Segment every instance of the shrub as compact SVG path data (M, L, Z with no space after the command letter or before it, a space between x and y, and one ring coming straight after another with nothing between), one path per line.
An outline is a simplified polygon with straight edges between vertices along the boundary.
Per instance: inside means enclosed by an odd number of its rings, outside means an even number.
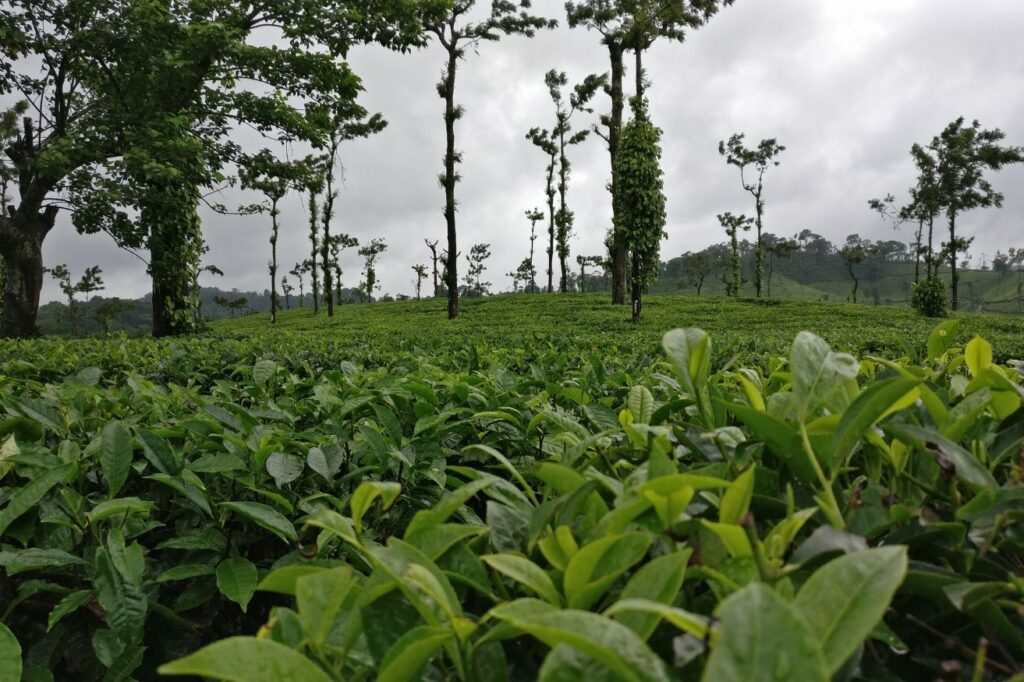
M914 309L924 316L937 318L949 316L949 301L946 286L938 276L931 275L913 284L911 304Z

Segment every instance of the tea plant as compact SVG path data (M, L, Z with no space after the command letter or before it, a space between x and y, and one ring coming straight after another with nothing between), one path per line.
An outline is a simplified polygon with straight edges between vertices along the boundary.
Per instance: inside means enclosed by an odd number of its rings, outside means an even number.
M1004 679L1019 671L1024 654L1021 632L1021 447L1024 431L1019 373L978 336L963 344L958 320L949 320L905 355L856 359L809 333L798 334L787 356L713 349L710 335L693 328L665 334L662 356L642 344L600 348L579 338L535 335L498 344L471 338L458 345L425 334L418 343L386 344L367 336L327 337L186 340L172 345L130 340L14 344L0 381L0 583L3 599L0 661L18 661L26 679L145 679L161 671L226 679L641 679L902 679L935 675L955 664L966 679Z

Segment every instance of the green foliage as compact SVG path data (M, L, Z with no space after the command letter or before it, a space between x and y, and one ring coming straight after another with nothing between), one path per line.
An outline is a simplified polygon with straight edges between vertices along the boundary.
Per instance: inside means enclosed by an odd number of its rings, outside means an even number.
M391 303L373 316L302 329L314 317L286 311L273 335L233 327L242 339L124 340L6 344L0 382L0 560L9 596L2 622L22 645L21 658L62 678L151 677L155 671L220 679L348 679L353 677L471 679L507 673L508 679L828 678L835 675L934 677L952 652L921 623L956 622L959 651L976 650L982 636L1003 646L988 651L990 673L999 676L1022 660L1019 572L1009 558L1019 553L1021 377L1004 365L1009 335L992 345L945 322L925 344L858 360L842 351L870 334L857 319L830 344L810 333L799 334L784 357L693 329L669 331L658 354L650 331L617 318L613 305L578 336L536 334L524 314L466 330L462 341L424 324L415 344L403 343L383 325L396 317ZM725 311L785 328L785 310L719 300L707 319ZM486 301L509 315L522 298ZM652 319L681 315L652 303ZM565 311L554 309L550 318L565 328ZM0 660L15 649L0 641ZM837 320L834 306L821 319Z
M615 191L615 232L621 234L621 240L628 250L631 266L631 281L634 303L633 319L639 318L640 292L645 291L658 277L660 262L660 242L665 237L664 230L666 216L661 165L660 129L654 126L647 117L645 101L635 102L634 118L623 128L613 170Z
M945 283L938 276L930 275L914 284L912 290L911 306L921 314L927 317L936 318L946 317L949 313L949 299Z

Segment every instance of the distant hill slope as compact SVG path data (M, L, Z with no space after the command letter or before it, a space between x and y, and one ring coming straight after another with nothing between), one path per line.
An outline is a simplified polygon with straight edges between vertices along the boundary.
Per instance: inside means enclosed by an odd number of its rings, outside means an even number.
M379 343L382 337L403 348L450 339L452 348L464 346L467 338L481 345L492 345L556 343L561 335L583 340L597 354L608 347L637 344L657 355L662 333L676 327L700 327L712 334L717 353L786 353L795 335L806 328L820 335L839 349L860 353L919 354L936 320L920 317L908 307L890 307L827 302L733 299L717 296L660 295L647 298L638 324L630 323L628 307L612 305L604 294L513 294L463 300L461 317L448 322L444 299L434 299L341 306L331 319L322 311L315 316L310 309L284 311L273 329L266 314L214 321L211 331L220 336L272 335L276 341L290 335L298 353L309 335L327 335L340 346ZM991 341L1000 359L1024 358L1024 318L1010 315L958 313L964 341L979 333Z

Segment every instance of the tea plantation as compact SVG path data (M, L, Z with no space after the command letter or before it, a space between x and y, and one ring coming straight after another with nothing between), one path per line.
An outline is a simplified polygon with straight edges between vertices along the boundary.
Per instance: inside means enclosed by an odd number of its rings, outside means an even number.
M638 325L602 297L521 295L465 300L458 320L444 321L441 300L342 306L331 320L308 309L283 311L272 330L265 315L222 321L203 336L164 341L123 337L0 342L0 680L153 680L184 676L245 682L355 680L632 680L1024 680L1024 364L1024 319L965 315L938 323L899 308L651 296Z

